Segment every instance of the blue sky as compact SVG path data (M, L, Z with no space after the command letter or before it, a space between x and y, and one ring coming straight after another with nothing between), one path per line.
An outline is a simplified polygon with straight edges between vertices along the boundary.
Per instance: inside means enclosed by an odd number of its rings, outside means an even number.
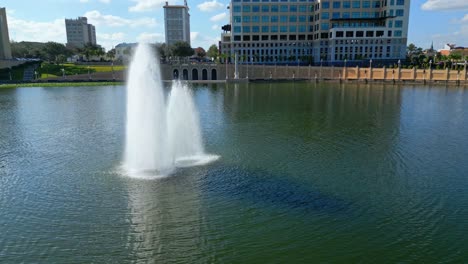
M89 22L96 26L98 44L104 46L107 50L122 42L164 42L164 22L163 7L165 0L43 0L39 1L23 0L1 0L0 7L6 7L10 34L10 39L17 41L54 41L62 43L66 42L64 19L82 16L88 17ZM411 7L408 43L414 43L418 46L428 48L433 40L435 49L440 49L447 43L454 43L460 46L468 46L468 0L411 0ZM188 0L191 18L191 33L192 47L202 47L206 49L212 44L217 44L220 37L220 27L228 22L227 0ZM181 4L183 0L168 0L170 4Z

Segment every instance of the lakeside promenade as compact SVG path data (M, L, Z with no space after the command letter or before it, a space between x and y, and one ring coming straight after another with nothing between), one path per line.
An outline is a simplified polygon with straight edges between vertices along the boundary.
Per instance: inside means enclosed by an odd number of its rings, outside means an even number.
M414 69L392 68L348 67L293 66L263 65L238 65L238 79L234 78L235 74L233 64L161 64L161 76L164 81L171 81L176 74L181 79L197 83L251 82L266 81L317 81L362 82L419 83L435 83L455 85L468 86L468 73L466 67L460 70L444 69ZM87 74L63 76L32 81L32 83L53 82L108 82L112 81L123 82L126 80L126 71L117 71L113 72L102 72Z

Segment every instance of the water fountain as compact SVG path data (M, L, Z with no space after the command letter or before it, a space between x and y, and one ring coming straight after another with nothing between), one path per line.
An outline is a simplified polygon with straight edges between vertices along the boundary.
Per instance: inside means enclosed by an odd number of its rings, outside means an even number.
M152 177L169 175L178 167L196 166L208 163L219 157L212 155L205 155L203 147L197 110L188 87L179 81L174 82L166 105L158 60L149 44L139 44L136 50L130 66L127 88L127 111L124 168L127 174L136 177Z

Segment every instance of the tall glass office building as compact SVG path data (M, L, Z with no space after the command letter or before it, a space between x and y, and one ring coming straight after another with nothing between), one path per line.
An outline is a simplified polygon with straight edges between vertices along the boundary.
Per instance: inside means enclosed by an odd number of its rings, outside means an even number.
M351 62L363 62L372 60L383 63L389 63L405 58L407 41L410 0L347 1L339 0L335 1L317 0L232 0L229 7L231 31L222 33L220 47L221 53L232 60L234 54L238 54L239 61L246 63L261 63L316 64L320 63L329 64L342 64L346 61Z

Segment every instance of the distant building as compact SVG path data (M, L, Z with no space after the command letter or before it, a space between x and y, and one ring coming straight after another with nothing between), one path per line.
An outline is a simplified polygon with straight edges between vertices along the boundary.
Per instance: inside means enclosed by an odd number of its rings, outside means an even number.
M165 33L166 41L166 45L171 45L177 42L181 41L186 42L190 44L190 20L189 9L185 0L183 5L169 5L167 1L164 7Z
M9 36L8 26L7 22L6 9L4 8L0 8L0 60L7 60L12 58L11 52L11 48Z
M115 57L114 59L119 61L128 62L130 59L133 53L133 49L137 46L137 43L121 43L115 46Z
M90 44L96 45L96 33L95 26L87 23L87 17L79 17L76 19L65 19L66 30L67 38L67 47L76 47L80 48L89 43Z
M229 6L230 16L230 24L223 28L224 32L221 36L221 47L220 52L231 59L237 54L240 62L257 63L309 64L342 65L347 61L349 65L359 63L367 66L372 59L375 63L391 63L405 58L407 41L409 15L410 11L410 0L361 1L329 0L251 0L232 0Z

